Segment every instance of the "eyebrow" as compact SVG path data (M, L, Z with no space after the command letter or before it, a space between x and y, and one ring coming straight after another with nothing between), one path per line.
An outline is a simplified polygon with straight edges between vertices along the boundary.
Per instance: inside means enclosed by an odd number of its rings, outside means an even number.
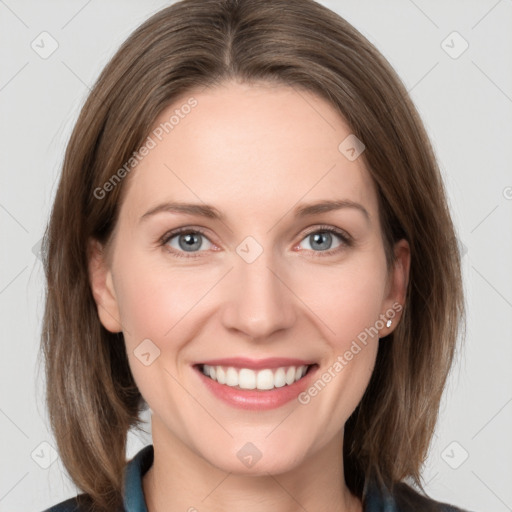
M154 215L162 212L179 213L199 216L222 221L225 221L225 217L218 209L211 205L204 204L173 202L164 202L150 209L140 217L139 222L145 220ZM367 221L370 221L370 216L366 208L362 205L350 200L345 199L341 200L328 200L299 206L294 211L295 216L302 218L322 213L348 208L355 209L363 213Z

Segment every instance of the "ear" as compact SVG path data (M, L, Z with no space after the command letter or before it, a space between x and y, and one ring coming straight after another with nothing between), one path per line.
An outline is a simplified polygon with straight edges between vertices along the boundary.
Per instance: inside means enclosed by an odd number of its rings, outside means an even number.
M404 238L396 243L394 249L395 261L388 277L387 294L383 303L383 310L380 318L384 320L384 327L379 332L379 338L389 335L397 326L401 317L406 298L409 279L410 261L410 247L408 242ZM392 322L389 327L385 326L388 319Z
M97 310L100 321L105 328L109 331L115 333L122 331L118 304L113 283L111 270L107 261L106 253L102 245L96 239L90 239L88 246L88 271L90 284L93 296L97 306Z

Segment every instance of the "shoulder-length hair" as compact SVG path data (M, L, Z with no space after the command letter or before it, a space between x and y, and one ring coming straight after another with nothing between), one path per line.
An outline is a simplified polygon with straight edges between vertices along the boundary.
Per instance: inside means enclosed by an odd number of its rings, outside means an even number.
M311 0L183 0L159 11L134 31L105 67L84 104L66 150L61 177L42 245L47 286L41 345L45 361L47 405L60 456L73 481L102 510L112 510L121 503L128 429L141 427L140 412L147 406L135 383L128 364L122 333L110 333L100 323L88 276L88 240L109 244L128 175L106 194L97 194L145 141L158 115L178 98L191 91L233 80L251 83L265 81L310 91L327 100L341 115L366 148L361 156L377 188L380 217L388 267L394 263L393 243L406 238L412 250L409 283L402 317L394 332L380 341L376 365L364 396L345 426L344 449L345 478L351 491L361 497L365 478L372 473L388 486L407 478L421 486L420 470L425 459L437 419L442 394L455 352L461 320L465 317L459 249L438 164L423 125L402 81L378 50L342 17Z

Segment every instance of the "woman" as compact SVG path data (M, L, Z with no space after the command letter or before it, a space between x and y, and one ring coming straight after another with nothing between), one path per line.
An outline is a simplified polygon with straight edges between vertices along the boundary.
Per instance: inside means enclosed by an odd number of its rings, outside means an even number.
M48 407L62 462L83 494L49 509L54 511L281 510L406 511L459 509L434 501L405 483L406 478L421 487L420 472L431 439L464 311L458 247L439 170L421 121L398 76L377 50L345 20L311 0L183 0L157 13L134 32L103 71L82 110L67 149L63 170L44 244L48 290L42 342L46 365ZM150 406L153 443L125 462L127 430L140 427L139 412Z

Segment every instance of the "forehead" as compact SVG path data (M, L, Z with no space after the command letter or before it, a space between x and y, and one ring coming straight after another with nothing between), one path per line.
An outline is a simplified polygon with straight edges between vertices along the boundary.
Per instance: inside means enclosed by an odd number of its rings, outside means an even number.
M282 85L229 83L210 89L206 89L185 94L162 112L156 120L147 140L151 148L131 173L124 202L132 216L140 216L148 207L162 200L187 200L217 205L227 213L252 215L286 210L301 201L348 199L363 203L373 216L377 209L377 200L373 182L361 158L350 161L340 149L340 144L351 135L350 127L328 102L310 92Z

